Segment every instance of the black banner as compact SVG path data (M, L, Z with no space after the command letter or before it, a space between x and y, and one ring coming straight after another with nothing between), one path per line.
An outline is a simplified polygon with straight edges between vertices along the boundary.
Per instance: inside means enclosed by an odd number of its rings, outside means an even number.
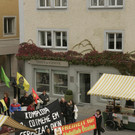
M53 132L53 127L57 127L62 126L63 118L61 115L61 110L60 108L59 101L57 100L55 101L44 108L29 112L27 111L15 112L15 117L14 117L16 121L17 121L21 124L34 129L36 130L38 135L43 135L45 134L45 130L48 126ZM16 135L35 135L37 134L29 131L23 131L21 132L17 132Z

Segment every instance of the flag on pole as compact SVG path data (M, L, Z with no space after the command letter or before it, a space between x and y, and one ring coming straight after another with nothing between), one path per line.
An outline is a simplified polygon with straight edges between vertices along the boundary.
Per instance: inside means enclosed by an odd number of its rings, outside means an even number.
M1 72L0 77L3 82L5 82L6 86L10 88L10 84L9 86L10 81L6 74L5 73L3 67L1 65Z
M37 104L37 99L38 101L39 97L33 88L32 87L33 99L34 99L36 104Z
M0 101L1 102L3 106L4 112L7 111L7 107L4 100L2 98Z
M29 88L30 86L26 79L19 73L17 71L17 86L22 89L26 91L29 91Z

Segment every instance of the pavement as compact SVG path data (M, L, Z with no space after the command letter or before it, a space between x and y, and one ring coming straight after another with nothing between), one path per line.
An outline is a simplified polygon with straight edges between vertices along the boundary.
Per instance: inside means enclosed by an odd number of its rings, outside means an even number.
M97 109L101 109L99 110L103 111L105 110L105 107L103 106L94 106L87 104L79 104L78 106L79 112L78 121L80 121L90 117L94 115ZM123 129L125 130L117 131L104 131L106 132L101 134L105 135L135 135L135 131L129 130ZM89 131L91 132L84 133L83 135L93 135L93 131ZM104 124L101 125L104 127Z

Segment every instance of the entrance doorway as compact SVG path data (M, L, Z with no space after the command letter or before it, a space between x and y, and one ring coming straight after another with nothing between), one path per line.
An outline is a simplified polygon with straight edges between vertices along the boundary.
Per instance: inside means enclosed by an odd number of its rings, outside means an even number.
M90 84L91 80L90 75L91 74L81 73L79 75L79 90L80 94L79 99L80 97L80 102L86 103L90 103L90 95L87 95L87 93L90 89L91 85Z

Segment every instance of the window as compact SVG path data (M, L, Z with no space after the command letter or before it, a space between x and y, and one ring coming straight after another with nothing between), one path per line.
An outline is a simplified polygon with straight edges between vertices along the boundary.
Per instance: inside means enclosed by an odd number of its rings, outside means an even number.
M62 71L64 72L54 71L53 74L54 88L54 94L61 94L61 95L65 94L66 90L67 92L68 86L68 77L67 72Z
M67 6L67 0L55 0L55 7L63 7Z
M106 42L107 46L107 50L116 51L122 51L123 47L122 34L123 33L106 33L106 39L107 37Z
M40 70L38 71L37 69L36 74L36 86L37 92L42 92L44 88L49 94L50 88L50 81L49 74L49 70L42 70L44 71Z
M40 44L41 46L50 47L52 46L52 36L51 31L41 31L40 34Z
M104 6L105 2L105 0L91 0L91 6L94 6L92 7L97 6Z
M90 0L90 8L119 8L123 7L123 0Z
M38 3L39 7L37 7L42 9L43 8L53 8L51 9L58 8L67 8L67 0L37 0L40 2Z
M109 6L113 6L117 7L118 6L122 6L123 4L123 0L109 0Z
M55 38L55 46L58 47L67 47L67 33L65 32L54 32Z
M41 8L44 7L42 8L46 7L46 8L51 6L51 0L40 0L40 4L39 2Z
M4 35L10 35L15 34L15 17L4 17Z
M48 47L53 48L67 48L67 32L65 31L58 31L52 30L50 31L39 31L39 46L45 48L50 48Z

